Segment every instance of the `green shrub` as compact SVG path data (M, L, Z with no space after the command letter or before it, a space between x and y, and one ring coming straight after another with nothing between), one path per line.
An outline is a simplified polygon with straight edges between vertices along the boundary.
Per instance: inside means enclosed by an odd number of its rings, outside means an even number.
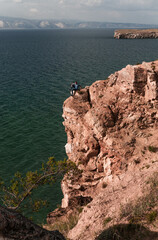
M49 231L58 230L60 232L66 237L69 231L75 227L78 222L79 216L79 210L78 212L72 213L72 214L68 216L67 220L63 221L59 220L54 223L55 224L47 225L47 229L51 230Z
M153 211L149 213L146 215L147 222L148 221L150 223L154 222L156 220L157 216L157 211Z
M112 218L110 217L108 217L104 220L103 224L104 228L111 220L112 222Z
M148 146L148 150L151 152L155 153L157 150L157 148L153 146Z

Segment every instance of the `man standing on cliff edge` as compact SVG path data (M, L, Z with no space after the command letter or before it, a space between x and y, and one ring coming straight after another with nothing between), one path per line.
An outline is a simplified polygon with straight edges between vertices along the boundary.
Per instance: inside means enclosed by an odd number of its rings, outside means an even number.
M73 96L74 96L77 90L80 90L81 86L77 84L79 83L76 82L74 83L72 83L71 86L71 93L70 91L72 97Z

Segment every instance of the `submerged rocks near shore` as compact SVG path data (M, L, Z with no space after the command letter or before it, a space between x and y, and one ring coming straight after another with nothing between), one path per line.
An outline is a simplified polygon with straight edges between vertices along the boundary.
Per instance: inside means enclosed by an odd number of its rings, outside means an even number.
M98 81L76 93L74 97L70 97L64 102L63 109L63 114L65 130L67 134L66 152L69 159L76 163L80 171L76 174L69 175L65 175L61 185L64 196L61 207L48 215L47 221L50 225L59 220L64 221L74 212L82 208L75 226L68 232L68 238L74 240L93 240L100 235L103 230L119 224L129 224L133 216L128 216L129 212L121 216L121 208L126 205L131 206L134 202L143 197L150 192L147 183L151 177L155 176L155 189L158 189L158 101L158 61L148 63L144 62L141 64L132 66L128 65L123 69L109 76L108 79ZM158 202L155 202L154 208L148 206L144 207L149 210L144 217L154 211L154 225L148 224L149 237L143 237L142 240L154 239L158 239ZM144 224L146 223L145 217L143 218Z
M114 38L119 39L136 39L153 38L158 38L158 29L142 29L144 30L138 29L119 29L121 30L116 30L114 34Z

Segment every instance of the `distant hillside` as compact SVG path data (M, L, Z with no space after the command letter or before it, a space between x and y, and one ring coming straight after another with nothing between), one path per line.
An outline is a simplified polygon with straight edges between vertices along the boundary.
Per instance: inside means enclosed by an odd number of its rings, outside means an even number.
M63 20L52 20L48 19L42 20L32 20L19 18L1 17L0 18L0 29L56 29L75 28L122 28L157 28L158 26L158 25L135 24L129 23L124 23L96 22L91 22Z

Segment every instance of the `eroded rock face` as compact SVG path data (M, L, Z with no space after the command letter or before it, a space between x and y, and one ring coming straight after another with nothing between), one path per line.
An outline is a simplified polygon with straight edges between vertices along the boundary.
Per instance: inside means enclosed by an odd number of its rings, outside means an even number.
M114 38L119 39L136 39L153 38L158 38L158 29L142 29L144 30L138 29L119 29L121 30L116 30L114 34Z
M111 75L106 80L98 81L76 93L74 97L70 97L64 102L63 111L64 124L67 135L66 151L68 158L75 162L81 171L74 176L70 177L65 176L62 182L62 188L64 196L61 207L66 208L71 206L71 199L77 198L81 196L86 199L93 200L93 205L97 209L95 200L106 185L114 184L114 178L119 187L122 176L130 176L129 170L132 166L136 167L146 162L151 161L151 154L148 150L149 146L156 145L158 133L158 61L145 63L133 66L128 65L127 67ZM87 230L83 226L87 223L81 220L74 230L68 235L72 239L79 239L80 234ZM103 210L99 209L94 214L102 214ZM93 226L94 228L97 217L93 219ZM156 160L156 154L152 156L152 161ZM105 198L103 195L101 203L102 205ZM82 219L86 219L86 212L84 217L82 213ZM48 220L51 224L51 213ZM88 239L86 234L85 237L81 239ZM98 230L100 225L99 219L98 224ZM110 201L113 201L111 196ZM92 230L89 226L90 232Z
M132 66L129 65L125 68L113 74L106 80L96 82L89 87L84 88L74 96L69 98L64 102L63 109L64 126L67 133L67 137L66 152L69 158L76 163L83 172L77 179L77 185L66 181L66 175L62 183L62 187L64 194L63 207L68 206L69 196L73 193L70 189L75 189L75 193L81 194L80 188L83 188L82 195L86 196L90 194L93 197L96 193L94 189L97 189L98 185L101 181L111 181L113 174L118 174L122 171L126 170L130 161L136 156L141 159L141 153L137 153L138 137L147 134L146 129L153 128L157 129L157 124L158 118L157 111L158 89L158 61L155 62Z
M83 172L77 179L72 181L67 181L65 177L62 183L64 198L61 206L65 207L69 205L69 199L75 195L89 196L93 197L99 189L98 185L103 181L111 181L113 175L126 170L130 162L135 158L142 159L141 151L137 150L139 142L138 135L143 137L149 134L147 129L153 128L157 129L157 123L158 119L157 111L158 89L158 61L150 63L145 63L133 66L128 65L127 67L111 75L108 79L101 81L97 81L90 86L83 89L74 96L69 98L64 102L63 109L64 126L67 133L67 137L66 152L69 158L76 163ZM76 190L73 193L72 189ZM80 189L84 189L82 192Z

